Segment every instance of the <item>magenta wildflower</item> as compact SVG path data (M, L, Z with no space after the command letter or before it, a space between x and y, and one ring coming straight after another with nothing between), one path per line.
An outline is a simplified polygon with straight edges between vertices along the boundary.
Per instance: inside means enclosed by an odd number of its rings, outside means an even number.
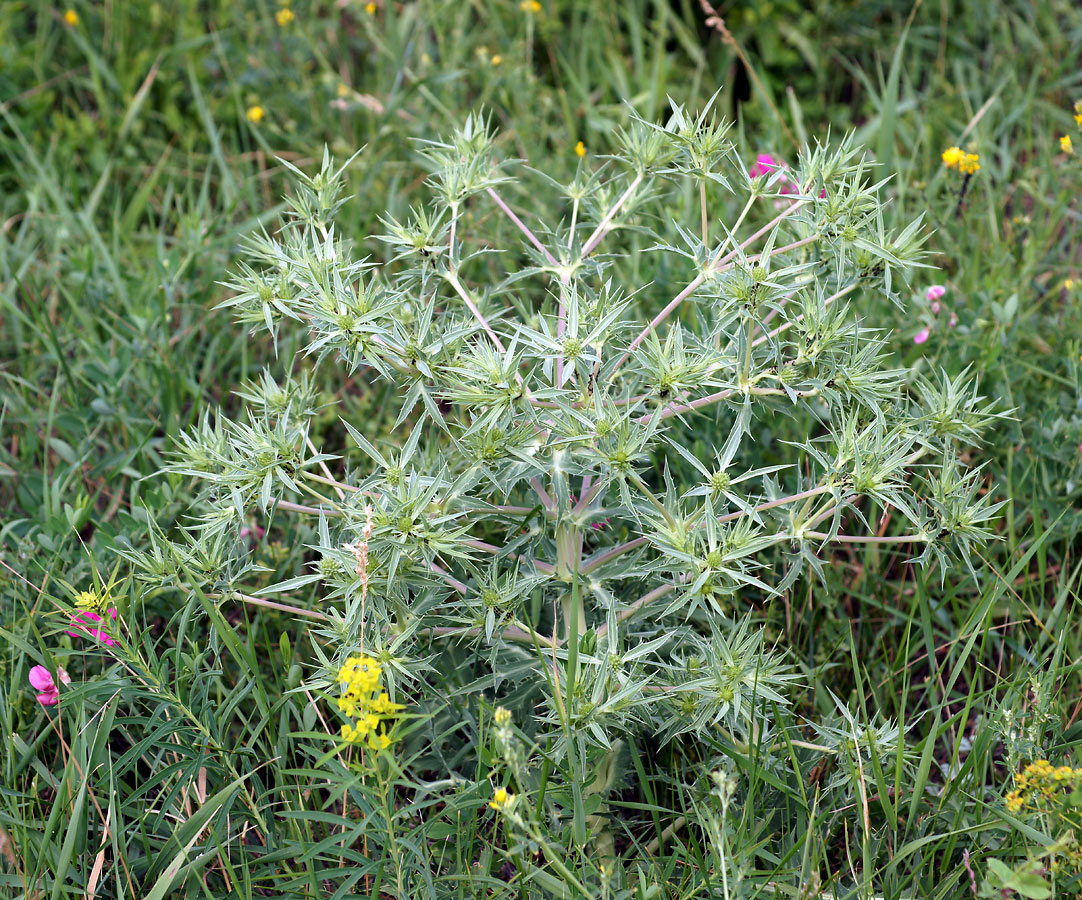
M942 285L936 284L929 287L926 292L926 299L929 301L934 301L943 297L947 291L946 287Z
M922 344L927 341L930 336L930 327L924 327L913 338L914 343L918 344Z
M798 193L798 185L788 176L788 167L783 163L775 160L772 154L758 154L756 161L748 170L749 176L755 178L762 176L768 176L777 171L781 171L782 175L777 184L777 190L782 194L793 194ZM826 198L826 192L824 188L820 193L820 198Z
M37 692L36 698L43 706L54 705L59 702L59 689L49 669L40 665L31 668L29 675L29 681L31 685ZM63 668L58 668L57 673L61 682L65 684L70 684L71 678Z
M251 539L254 543L262 539L265 534L265 529L258 525L251 526L245 525L240 528L240 540Z
M749 170L749 175L754 178L763 175L768 175L780 168L780 166L770 154L760 154L755 163Z
M797 189L795 184L790 180L785 172L786 167L781 163L777 162L770 154L760 154L755 163L749 170L750 177L755 178L762 176L768 176L777 171L782 170L782 175L777 184L777 190L783 194L796 193Z
M70 623L76 630L67 630L67 634L73 637L88 636L110 647L117 643L101 628L90 627L95 623L103 621L103 617L97 613L86 609L79 609L72 614ZM117 617L117 610L111 608L106 611L115 621Z

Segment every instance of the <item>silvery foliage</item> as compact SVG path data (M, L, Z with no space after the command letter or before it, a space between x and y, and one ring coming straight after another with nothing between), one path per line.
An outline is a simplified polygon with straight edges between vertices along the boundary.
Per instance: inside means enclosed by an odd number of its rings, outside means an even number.
M792 169L750 177L721 122L677 108L664 126L632 118L605 165L583 165L568 185L499 157L497 136L483 116L472 116L450 139L422 144L431 198L400 219L386 216L366 258L337 231L345 178L327 157L314 176L299 171L282 230L254 238L225 303L251 328L304 334L309 360L389 389L400 405L392 433L372 433L362 421L340 420L355 467L317 451L308 434L321 405L306 374L245 385L246 417L207 416L182 442L174 470L200 478L199 517L187 552L228 558L199 569L223 598L242 589L248 567L236 533L253 510L293 509L317 525L312 570L266 592L315 591L332 618L315 629L327 667L361 643L381 656L392 684L426 691L438 684L423 662L447 642L469 642L491 669L482 686L532 682L557 753L607 747L631 727L669 736L718 727L745 738L771 735L796 675L742 611L786 591L802 573L823 574L823 559L841 544L893 540L875 532L883 511L905 524L899 543L922 565L971 564L974 547L989 538L998 505L958 455L996 415L965 378L919 377L889 365L884 334L861 323L854 308L883 296L902 303L908 272L921 264L922 224L888 230L875 169L848 139L836 149L806 148ZM783 464L756 465L755 424L779 412L814 423ZM698 190L734 196L740 219L699 230ZM630 279L644 270L682 281L672 295ZM353 549L370 528L365 592ZM693 453L673 431L683 422L701 444L715 449ZM849 727L820 730L824 742L849 740ZM513 214L500 191L534 206ZM629 253L629 234L647 250Z

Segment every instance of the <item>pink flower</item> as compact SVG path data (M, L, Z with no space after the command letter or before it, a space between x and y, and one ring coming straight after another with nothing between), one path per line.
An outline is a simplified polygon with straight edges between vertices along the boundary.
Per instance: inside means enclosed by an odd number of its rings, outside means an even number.
M32 687L38 692L36 698L38 702L45 706L58 704L59 698L59 689L54 680L49 668L39 665L31 668L29 675L29 681ZM61 682L65 684L71 684L71 678L63 668L58 668L57 673Z
M777 171L781 170L783 174L776 184L777 191L784 195L798 193L798 186L788 175L787 166L783 163L776 161L772 155L763 153L758 155L755 163L749 168L748 173L751 178L756 178L762 176L768 176ZM775 200L775 206L782 209L785 204L779 200ZM826 192L823 188L818 196L822 199L826 197Z
M782 194L796 193L797 189L796 185L784 173L785 165L776 161L770 154L760 154L755 163L749 170L749 177L756 178L762 176L768 176L777 171L783 170L782 176L777 183L776 188Z
M936 284L929 287L926 292L926 300L933 301L940 299L946 294L947 290L945 286Z
M941 311L942 307L938 301L933 301L930 307L931 311L934 315L938 315Z
M262 539L265 533L265 529L258 525L254 525L250 527L245 525L240 528L240 536L241 540L253 538L253 543Z
M770 154L760 154L757 158L756 162L749 170L749 175L754 178L763 175L768 175L780 168L780 166Z
M957 325L958 317L956 313L952 311L950 315L949 322L949 327L953 328Z
M87 610L77 610L72 616L70 622L77 631L67 630L67 634L74 637L89 636L96 640L101 642L110 647L117 643L102 629L89 627L88 623L94 623L101 622L103 617L97 613ZM117 617L117 611L111 608L107 612L115 621Z
M914 343L918 344L922 344L927 341L930 335L930 327L925 327L916 334L913 339Z

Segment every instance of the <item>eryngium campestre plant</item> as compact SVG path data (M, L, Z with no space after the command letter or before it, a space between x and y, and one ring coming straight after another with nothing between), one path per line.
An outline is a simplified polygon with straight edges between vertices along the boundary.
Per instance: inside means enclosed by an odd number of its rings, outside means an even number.
M965 381L920 377L889 365L883 334L861 323L853 307L883 296L902 303L908 272L921 263L922 223L887 231L876 170L851 143L805 150L791 169L750 176L722 122L677 108L664 126L633 119L603 166L583 161L567 185L500 157L498 138L484 117L471 116L450 139L422 144L432 197L400 220L387 215L363 255L335 229L345 179L327 158L314 176L293 169L297 183L282 230L256 238L225 303L253 328L303 333L311 361L388 387L400 406L391 434L342 418L342 445L357 445L346 459L318 452L308 433L321 405L305 375L246 385L244 421L209 416L183 440L175 470L202 480L201 514L189 552L222 600L247 594L240 529L254 508L313 517L313 569L266 592L315 590L329 618L313 632L323 656L315 686L328 686L342 659L359 648L380 660L393 696L440 694L430 661L441 648L470 644L491 676L472 683L495 690L514 683L555 759L569 759L580 778L631 729L665 737L720 729L739 742L776 734L795 674L745 615L749 600L768 601L845 542L902 543L919 564L945 566L988 538L997 506L957 457L996 415ZM809 424L802 438L762 454L754 443L757 426L781 412ZM521 179L529 184L528 211L507 204ZM886 512L905 527L883 535L876 528ZM823 725L822 741L846 740L847 729ZM723 222L713 208L739 210Z

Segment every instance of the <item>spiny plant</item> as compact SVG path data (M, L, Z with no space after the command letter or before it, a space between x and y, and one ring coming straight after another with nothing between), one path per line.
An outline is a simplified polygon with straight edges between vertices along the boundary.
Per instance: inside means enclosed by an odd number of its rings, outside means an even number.
M184 546L155 537L151 552L131 556L157 584L199 578L208 594L265 604L244 582L254 572L238 534L253 510L292 512L313 519L312 570L260 592L268 595L318 585L324 611L312 634L319 664L307 687L330 690L346 656L362 651L380 665L391 698L436 710L460 692L434 655L466 650L482 673L465 690L507 697L534 749L508 769L492 804L536 851L539 816L552 829L573 820L576 835L596 834L604 859L614 854L606 796L619 781L616 760L627 737L702 742L710 758L719 735L738 751L766 759L802 748L835 766L830 788L849 801L886 759L905 760L900 729L888 721L862 722L839 701L837 721L816 723L814 745L791 709L796 672L747 610L786 591L806 572L816 578L836 544L904 544L918 565L970 567L999 507L959 456L999 414L966 379L916 377L890 365L882 333L857 319L852 302L878 293L902 304L926 234L919 219L896 231L886 227L877 171L852 140L806 148L791 169L777 164L748 172L724 123L708 107L696 116L676 104L663 125L633 117L601 166L583 160L567 185L501 157L499 138L484 115L473 115L448 139L422 143L432 197L402 217L384 216L380 255L364 257L335 228L343 203L343 172L326 155L315 175L299 171L281 230L254 237L223 303L254 329L304 334L311 365L336 365L395 399L399 413L390 435L342 417L344 458L317 450L312 422L327 415L298 359L286 361L291 374L243 386L244 419L209 413L182 439L172 471L199 478L202 489ZM515 212L505 199L519 172L553 211L538 220ZM801 437L765 452L756 430L784 413ZM703 827L726 860L736 853L711 818ZM682 288L659 300L658 286L683 269ZM513 792L540 792L536 806L516 805ZM888 512L902 533L885 533Z

